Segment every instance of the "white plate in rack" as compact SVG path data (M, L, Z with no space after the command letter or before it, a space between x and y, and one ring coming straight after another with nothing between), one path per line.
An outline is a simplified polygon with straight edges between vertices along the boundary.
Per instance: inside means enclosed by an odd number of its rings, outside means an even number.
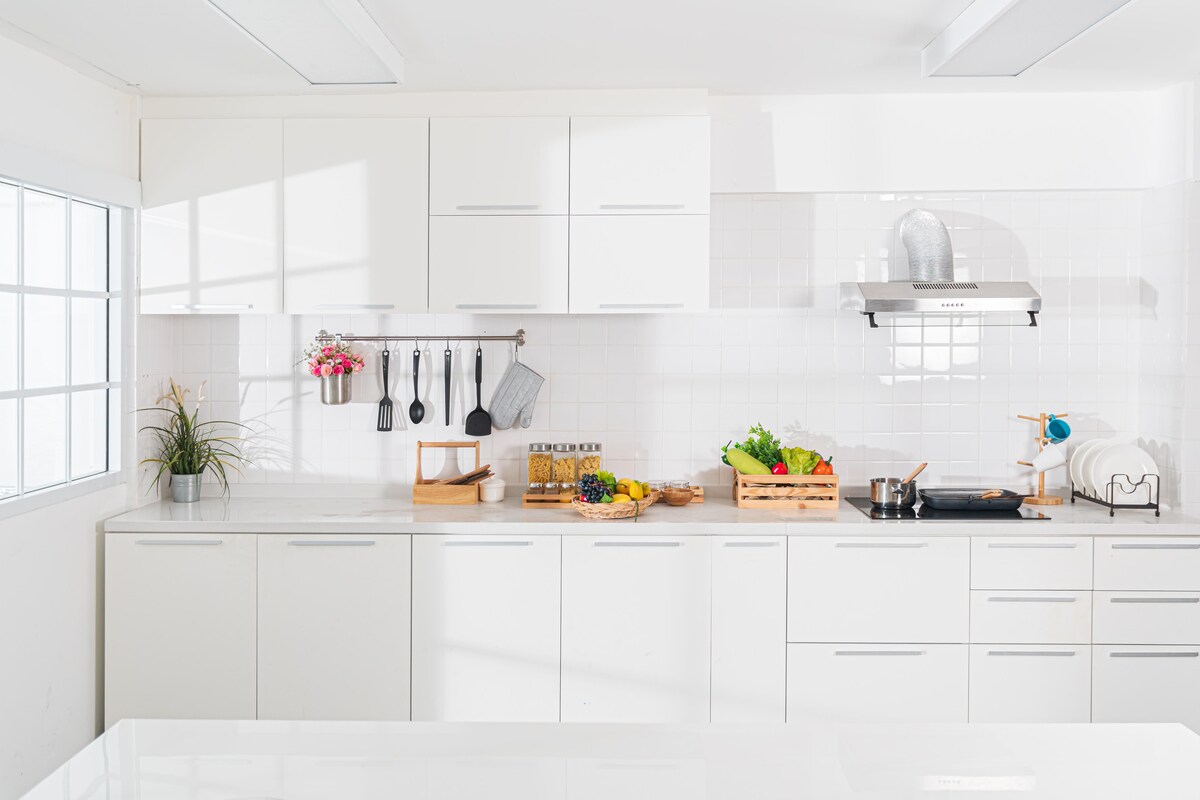
M1090 450L1108 440L1092 439L1083 442L1076 447L1071 455L1069 466L1071 480L1075 488L1080 491L1086 491L1086 483L1082 469L1085 456Z
M1096 460L1103 451L1115 444L1113 440L1098 440L1097 444L1088 450L1081 461L1080 471L1085 491L1094 496L1098 496L1098 488L1093 482L1092 477L1093 473L1092 469Z
M1117 505L1137 505L1149 503L1151 499L1151 489L1144 486L1134 491L1133 487L1146 475L1158 475L1158 468L1153 458L1136 444L1125 444L1114 444L1099 451L1097 457L1091 463L1091 480L1096 488L1095 494L1099 499L1112 502ZM1118 476L1119 486L1115 489L1113 498L1108 498L1109 483L1114 475Z

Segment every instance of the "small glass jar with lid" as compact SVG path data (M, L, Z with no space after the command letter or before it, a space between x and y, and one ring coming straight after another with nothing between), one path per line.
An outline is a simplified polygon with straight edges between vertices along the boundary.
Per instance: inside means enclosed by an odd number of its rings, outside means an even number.
M565 491L571 491L578 480L577 448L575 443L555 443L552 447L553 460L552 467L552 480L557 483L567 485Z
M589 474L595 474L602 469L602 464L603 448L601 443L595 442L587 442L579 444L579 450L578 473L580 477Z
M530 492L539 493L544 489L544 484L552 479L552 456L550 443L530 443L528 447L527 464L527 477ZM539 485L536 491L534 487L535 483Z

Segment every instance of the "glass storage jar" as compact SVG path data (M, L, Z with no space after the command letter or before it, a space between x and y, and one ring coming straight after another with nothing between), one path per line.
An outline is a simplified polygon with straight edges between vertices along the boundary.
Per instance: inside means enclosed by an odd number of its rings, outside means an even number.
M603 449L601 443L593 442L579 444L579 450L578 473L580 477L587 474L594 474L602 469L602 461Z
M550 443L530 443L528 447L527 464L527 478L530 492L539 493L544 488L544 484L552 479L552 456ZM539 485L535 492L535 484Z
M552 466L552 480L560 484L567 484L563 491L572 491L578 480L576 444L572 443L555 443L552 448L553 461Z

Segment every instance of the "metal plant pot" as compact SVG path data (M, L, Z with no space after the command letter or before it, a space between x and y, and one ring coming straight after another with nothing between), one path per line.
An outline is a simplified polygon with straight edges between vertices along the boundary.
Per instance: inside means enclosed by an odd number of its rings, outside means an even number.
M177 503L189 503L199 501L201 492L201 481L202 475L196 474L189 475L179 474L171 474L171 484L172 500Z
M339 405L349 403L351 399L351 373L321 377L321 402L326 405Z

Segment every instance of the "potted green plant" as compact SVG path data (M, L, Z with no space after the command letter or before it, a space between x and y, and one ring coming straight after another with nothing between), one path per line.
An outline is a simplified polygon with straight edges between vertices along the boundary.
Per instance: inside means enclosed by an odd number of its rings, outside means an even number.
M139 430L153 434L159 447L157 456L145 458L141 463L158 465L152 486L157 487L164 475L169 475L173 501L178 502L194 502L199 500L201 480L205 472L211 473L222 488L222 494L228 494L228 474L231 470L240 473L242 465L250 462L240 449L244 437L225 433L229 429L247 429L240 423L220 420L202 421L198 419L200 404L204 400L202 383L193 410L189 413L185 402L188 391L169 379L170 391L158 398L156 406L138 410L166 414L166 420L160 425L146 425Z

